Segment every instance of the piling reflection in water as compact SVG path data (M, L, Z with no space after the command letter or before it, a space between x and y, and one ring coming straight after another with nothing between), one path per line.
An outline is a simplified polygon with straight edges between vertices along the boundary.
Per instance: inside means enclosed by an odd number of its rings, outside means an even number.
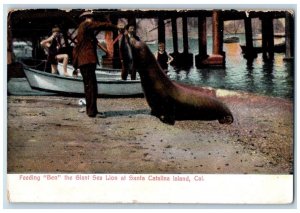
M258 54L258 57L249 62L243 56L239 44L235 43L236 44L224 44L224 50L226 53L226 69L218 68L207 68L197 69L194 67L188 70L176 70L172 67L169 68L169 72L168 74L172 80L174 80L192 85L207 86L218 88L233 90L237 90L256 93L264 95L293 99L294 95L294 70L293 61L285 61L284 58L285 57L284 53L276 53L273 61L264 62L262 58L262 54ZM195 55L198 52L197 47L197 39L189 39L190 48L189 51ZM172 39L166 39L167 47L171 47L171 49L167 49L168 52L172 52ZM156 45L148 45L153 52L157 49ZM212 39L208 38L208 52L212 50L209 49L211 40ZM239 40L243 42L243 37Z

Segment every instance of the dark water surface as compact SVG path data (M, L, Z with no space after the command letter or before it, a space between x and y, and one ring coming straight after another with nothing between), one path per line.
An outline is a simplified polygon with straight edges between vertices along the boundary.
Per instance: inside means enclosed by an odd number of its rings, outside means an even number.
M233 44L224 44L223 48L226 53L226 68L210 68L198 69L194 67L188 70L176 70L172 67L169 67L169 75L171 79L181 82L193 85L206 86L217 88L232 90L236 90L256 93L269 96L280 97L290 99L294 99L294 67L292 61L284 61L285 53L275 53L274 61L270 62L264 62L262 58L262 54L258 54L258 57L253 61L252 65L247 65L247 60L243 58L242 52L239 43L232 43ZM198 54L198 43L197 39L189 39L189 53ZM172 45L172 39L168 39L166 42L167 46L167 50L169 53L173 52ZM211 37L208 37L208 42L207 49L209 55L211 52ZM149 45L150 48L154 53L157 49L157 44ZM182 41L179 39L179 51L182 51ZM240 43L244 44L244 38L241 36Z
M271 62L264 62L262 58L262 54L258 54L258 56L251 65L247 65L247 60L243 58L240 44L245 44L245 36L242 34L236 34L240 39L239 43L224 44L223 48L226 53L226 68L208 68L198 69L194 66L188 70L176 70L171 66L169 66L169 77L173 80L192 85L203 86L207 86L215 88L250 92L264 95L284 98L289 99L294 99L294 66L293 61L284 61L285 53L275 53L275 59ZM198 39L189 38L189 52L194 54L194 56L198 54ZM166 40L167 53L172 53L173 49L172 38ZM207 51L210 55L212 51L212 40L211 36L207 36ZM183 52L183 44L182 39L178 39L179 52ZM157 44L148 44L149 47L153 53L157 50ZM275 44L283 43L285 38L276 38L274 41ZM255 40L254 46L261 46L261 40ZM103 51L98 50L99 58L102 58Z

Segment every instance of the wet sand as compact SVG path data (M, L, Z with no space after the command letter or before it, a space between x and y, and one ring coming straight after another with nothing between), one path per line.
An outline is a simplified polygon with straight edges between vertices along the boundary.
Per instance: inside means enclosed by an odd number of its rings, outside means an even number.
M215 121L177 121L174 126L166 125L156 118L150 115L150 110L144 98L98 98L98 109L106 114L106 118L89 118L78 104L79 98L51 96L8 96L8 132L7 137L8 173L143 173L191 173L214 174L293 174L293 130L294 126L293 101L277 98L265 97L247 94L219 97L222 101L226 103L232 111L235 119L234 123L230 125L222 125Z

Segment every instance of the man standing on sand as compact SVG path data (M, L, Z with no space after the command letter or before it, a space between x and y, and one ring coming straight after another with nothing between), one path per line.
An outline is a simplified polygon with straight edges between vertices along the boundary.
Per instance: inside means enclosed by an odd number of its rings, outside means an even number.
M80 20L81 22L78 28L77 39L77 44L74 48L73 53L73 65L75 69L79 68L83 78L85 95L86 101L86 112L89 117L96 117L98 113L97 107L97 98L98 92L96 75L95 73L96 69L96 65L99 64L97 53L97 45L98 41L96 37L95 32L99 32L101 30L118 30L117 26L107 22L100 22L94 20L94 15L91 11L86 11L80 15ZM104 114L99 113L103 118Z

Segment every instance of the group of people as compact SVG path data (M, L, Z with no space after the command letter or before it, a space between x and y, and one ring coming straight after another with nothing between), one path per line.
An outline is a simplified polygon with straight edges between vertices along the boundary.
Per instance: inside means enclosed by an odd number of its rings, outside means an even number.
M123 28L119 28L115 25L108 22L102 22L95 20L92 12L86 11L80 15L80 22L77 33L77 43L73 50L73 65L75 69L79 69L83 79L86 104L86 112L89 117L95 117L97 116L102 117L106 116L102 113L99 113L97 107L97 98L98 92L96 75L95 73L97 64L99 63L97 53L97 47L98 41L95 32L106 30L119 30L123 34L119 41L125 43L120 47L129 48L124 50L120 49L120 51L130 51L129 42L129 38L132 37L139 40L135 33L135 25L127 25L125 34ZM62 46L60 29L57 27L53 27L51 36L42 41L40 44L48 50L48 60L51 65L51 73L58 73L57 64L58 66L58 61L63 61L64 76L69 76L67 71L68 55L60 52ZM154 54L157 60L163 70L168 70L168 66L174 59L166 52L164 43L158 43L158 51ZM136 79L136 71L131 56L126 58L121 57L127 54L120 54L121 58L122 70L125 70L125 72L122 71L122 79L126 80L128 73L131 75L131 79Z

